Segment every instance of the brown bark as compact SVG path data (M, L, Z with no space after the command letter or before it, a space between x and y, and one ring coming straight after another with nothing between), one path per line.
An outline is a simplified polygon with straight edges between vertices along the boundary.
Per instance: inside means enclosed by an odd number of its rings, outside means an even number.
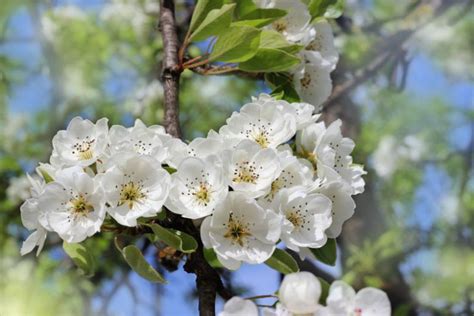
M179 81L182 70L178 56L179 46L176 22L174 12L174 1L170 0L160 0L160 28L163 39L163 63L161 76L164 88L164 126L167 132L171 135L178 138L182 136L179 120ZM167 227L171 227L185 232L193 236L198 241L198 247L196 251L188 256L187 261L184 267L185 271L196 274L196 284L198 292L199 306L199 313L203 316L211 316L215 315L215 306L216 292L225 299L231 298L232 294L226 290L217 271L210 266L206 260L203 253L203 245L200 239L200 233L191 220L183 218L170 212L167 212L167 218L162 224Z

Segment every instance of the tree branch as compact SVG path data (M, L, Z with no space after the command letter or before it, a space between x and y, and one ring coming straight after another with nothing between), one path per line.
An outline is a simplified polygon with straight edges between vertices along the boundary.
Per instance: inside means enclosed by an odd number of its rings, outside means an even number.
M183 67L179 63L178 53L179 49L176 22L174 14L174 1L170 0L160 0L160 28L163 39L163 58L162 77L164 89L164 127L169 134L180 139L181 133L179 118L179 80ZM213 269L205 259L203 251L203 245L200 239L199 229L195 227L193 222L189 219L185 219L171 212L167 212L167 217L162 224L185 232L193 236L198 241L198 249L193 253L188 256L187 261L184 267L185 271L196 274L196 282L199 299L199 311L202 316L215 316L215 305L216 293L218 293L225 299L229 299L232 295L224 286L217 271Z

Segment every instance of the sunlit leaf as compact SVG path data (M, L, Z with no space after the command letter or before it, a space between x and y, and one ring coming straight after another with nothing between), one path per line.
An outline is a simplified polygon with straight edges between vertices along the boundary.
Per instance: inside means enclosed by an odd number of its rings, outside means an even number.
M244 26L232 26L220 35L219 36L214 46L209 58L212 61L218 61L232 63L243 62L253 57L257 52L260 40L260 30L256 28Z
M180 231L172 229L165 228L158 224L147 224L152 229L154 234L158 237L158 239L162 241L166 244L184 253L190 253L194 252L197 248L197 243L195 239L190 235Z
M235 8L235 4L228 4L230 5L225 5L218 9L211 10L206 17L199 26L192 34L189 38L195 41L200 41L205 39L211 36L215 36L219 35L226 30L232 21L233 12Z
M129 245L122 249L122 254L125 260L129 265L137 274L151 282L158 283L167 283L165 279L148 263L141 252L137 247L133 245Z
M78 243L71 243L63 242L63 248L65 252L72 260L84 275L89 277L93 275L96 267L96 264L94 258L88 250L85 245Z
M335 239L328 239L326 244L323 247L314 249L310 249L314 256L320 261L324 263L329 265L334 266L336 262L337 252L336 242Z
M265 263L267 265L277 271L284 274L294 273L299 271L299 268L295 260L288 253L283 250L276 248L273 254Z

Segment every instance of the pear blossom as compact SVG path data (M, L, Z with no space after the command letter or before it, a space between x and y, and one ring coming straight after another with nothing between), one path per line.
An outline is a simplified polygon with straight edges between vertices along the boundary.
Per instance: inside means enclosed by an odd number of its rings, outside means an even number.
M249 196L254 197L258 197L266 194L270 191L272 182L277 179L281 172L280 162L278 157L274 150L269 148L261 148L257 143L247 140L243 140L235 149L223 151L224 170L226 174L228 182L234 191L243 192Z
M349 285L342 281L336 281L331 284L326 302L327 302L327 306L316 311L316 316L339 315L372 316L387 316L391 315L391 309L390 302L385 292L381 290L369 287L370 288L365 288L356 293Z
M242 261L253 264L262 263L271 257L275 249L275 245L280 236L281 226L281 217L273 211L263 208L253 199L241 193L235 192L229 192L226 199L220 204L216 208L212 216L206 217L201 226L201 238L206 248L213 248L217 255L218 260L227 268L233 270L238 269Z
M261 93L258 97L252 97L252 103L257 103L263 106L276 106L283 111L295 116L296 122L296 127L298 131L309 125L316 122L320 115L313 114L315 110L314 106L308 103L296 103L298 102L289 103L284 100L277 100L273 97L265 93Z
M118 125L113 125L110 129L109 135L110 141L110 154L112 155L126 151L133 151L141 155L147 155L154 158L160 162L164 162L169 156L168 148L164 144L170 140L171 136L167 135L164 128L158 125L147 127L141 120L136 119L133 127L128 128Z
M323 195L330 199L332 203L331 212L332 220L331 224L325 233L330 238L335 238L339 236L341 232L343 223L353 216L355 208L355 203L351 195L351 188L343 181L339 178L333 178L333 180L319 182L316 187L311 191L314 193L318 193Z
M99 119L95 125L90 121L79 117L75 117L70 122L66 130L59 131L53 138L53 151L51 156L57 163L67 167L78 165L84 167L91 165L104 155L108 144L108 133L107 118Z
M102 187L92 178L79 167L75 166L58 171L55 176L55 181L46 184L43 192L38 198L38 209L45 213L46 223L53 231L57 232L62 239L70 243L80 242L99 231L105 216L105 206L104 193ZM44 227L44 222L40 221Z
M300 247L319 248L323 246L328 239L324 231L331 226L332 218L331 210L332 208L332 203L330 199L321 193L307 193L306 188L298 187L292 187L294 188L281 190L277 196L273 204L273 208L279 211L284 217L281 238L285 243L288 248L298 252Z
M282 145L279 149L278 155L282 171L278 177L271 184L270 191L258 201L269 203L271 203L277 194L281 189L294 187L297 186L309 186L313 184L313 171L311 165L305 165L302 160L295 157L292 153L290 148Z
M317 112L319 112L323 103L327 100L331 93L332 89L332 81L330 75L331 70L323 64L319 54L311 51L302 51L300 54L302 62L292 73L293 75L294 88L302 100L315 106Z
M322 307L318 302L322 292L320 281L311 272L299 272L295 273L287 274L282 281L278 294L280 303L290 312L294 314L310 314L315 312Z
M38 207L38 198L43 192L45 184L41 179L32 178L28 173L26 177L31 186L30 197L20 206L21 218L23 226L29 230L34 230L23 243L19 254L24 255L30 252L38 245L36 255L39 255L44 245L47 235L47 230L40 222L39 218L45 215Z
M236 144L239 140L248 139L254 141L264 148L275 148L279 145L284 143L291 139L296 134L296 116L283 109L281 105L283 101L272 100L264 103L259 102L246 104L241 108L240 112L234 112L225 125L219 130L219 134L223 136L226 140L234 141Z
M317 65L329 69L330 71L334 70L338 61L339 57L337 50L334 44L334 38L330 24L326 20L321 20L313 25L314 31L314 35L310 37L311 39L308 44L306 44L305 50L312 52L315 59L318 59Z
M107 211L119 224L126 226L136 226L138 217L151 217L156 215L161 209L168 195L171 183L170 175L153 158L132 153L114 155L109 162L111 166L105 173L97 176L105 191L105 198L108 204Z
M183 160L176 171L172 176L172 181L171 190L167 202L165 203L166 207L176 214L180 214L184 217L195 219L204 217L210 215L214 210L216 206L224 200L228 192L228 188L224 173L222 169L216 161L215 157L209 157L206 159L202 159L195 157L190 157Z
M311 20L311 16L307 7L304 3L299 0L272 0L270 1L259 1L258 5L267 8L273 8L285 10L288 12L285 16L273 22L269 27L282 34L289 42L298 42L303 38L305 31L309 26Z
M31 183L27 176L20 176L18 177L14 177L9 180L9 185L6 191L6 195L8 199L16 203L26 200L31 197L30 189Z
M249 300L243 299L237 296L233 297L225 303L223 311L218 314L220 316L258 316L258 311L257 306L253 302Z

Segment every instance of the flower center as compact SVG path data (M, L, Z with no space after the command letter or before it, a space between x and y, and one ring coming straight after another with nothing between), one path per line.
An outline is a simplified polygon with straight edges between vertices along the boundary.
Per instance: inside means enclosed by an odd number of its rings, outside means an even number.
M272 23L273 28L278 32L281 33L287 30L288 24L286 20L284 19L280 19Z
M205 183L201 183L198 188L193 194L198 201L198 203L202 205L207 206L210 200L211 194L211 193Z
M274 198L275 196L278 192L283 186L283 184L280 178L281 177L279 177L271 183L271 189L270 191L265 197L268 202L271 202Z
M300 215L296 212L291 212L286 215L287 220L291 222L294 225L295 229L298 229L301 225L303 221Z
M312 41L310 42L306 48L307 50L316 51L321 51L322 46L321 43L320 39L317 37Z
M238 244L242 247L247 237L251 236L251 235L246 225L243 224L239 221L233 219L231 214L229 221L227 224L227 231L224 235L225 238L229 238L231 239L233 243L237 243Z
M88 202L84 196L84 195L81 194L76 197L70 200L71 206L70 210L74 214L72 215L76 218L80 216L85 216L92 212L93 212L94 209L92 205L88 203Z
M318 159L316 154L314 152L308 151L304 148L302 147L300 151L298 152L298 156L299 156L308 160L312 165L314 169L314 171L317 171L317 163Z
M311 82L311 77L308 72L305 72L304 76L300 80L302 86L306 89L310 86Z
M260 130L260 131L253 136L254 139L261 147L266 148L268 147L269 143L268 137L268 133L265 131Z
M80 160L88 160L92 158L93 156L92 145L95 141L95 139L91 139L88 135L82 142L78 142L73 145L73 149L72 154L76 155L78 156Z
M257 181L259 176L256 172L256 167L255 169L254 163L251 163L247 161L245 161L238 165L238 166L234 171L234 177L231 181L239 183L240 182L256 184L256 180Z
M140 185L133 183L135 182L130 181L130 182L121 185L120 195L120 199L118 205L120 206L126 203L128 206L131 210L135 202L137 202L145 197L145 195L142 191L142 187Z

